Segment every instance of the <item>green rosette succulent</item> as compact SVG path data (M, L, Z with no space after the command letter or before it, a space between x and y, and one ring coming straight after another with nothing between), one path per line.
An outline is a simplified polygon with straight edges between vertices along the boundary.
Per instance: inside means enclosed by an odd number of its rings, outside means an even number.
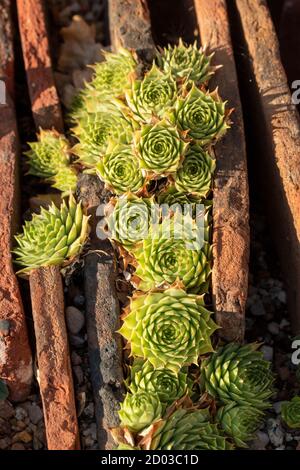
M235 402L241 405L252 406L258 409L264 409L269 407L269 399L273 394L273 384L274 378L271 369L271 363L263 359L263 354L257 351L258 344L241 345L233 343L230 343L220 349L203 362L201 369L201 375L203 387L209 394L224 404Z
M72 151L86 167L94 167L105 154L109 146L120 144L128 144L132 142L133 138L134 121L129 118L122 110L122 106L117 104L103 102L92 107L93 111L85 114L82 118L77 121L77 126L72 129L73 135L80 141L73 147Z
M144 391L148 393L153 393L157 394L161 403L166 406L170 405L187 393L188 388L187 379L187 374L180 371L178 373L166 368L154 368L150 362L139 359L135 359L132 367L128 387L133 394L139 391Z
M181 281L187 290L196 293L203 293L208 291L211 272L211 263L212 251L211 247L207 241L208 232L206 227L198 227L190 215L186 216L180 214L181 223L177 222L177 217L171 218L167 218L158 226L150 227L149 234L143 241L143 243L132 250L137 262L137 266L135 274L140 280L138 284L139 290L146 291L156 288L162 287L166 284L172 284L177 280Z
M78 255L87 237L88 231L88 217L83 214L81 203L77 204L73 196L71 194L67 204L64 199L59 209L53 204L47 209L41 208L40 214L33 214L31 221L26 221L23 229L23 233L15 237L18 245L14 252L17 255L15 263L25 267L19 273L29 272L33 269L43 266L58 265L62 265L65 260L71 259Z
M209 421L210 418L207 410L179 409L172 413L169 417L158 422L142 433L143 439L140 446L145 450L232 450L233 446L222 433L216 424L211 424Z
M255 434L263 422L264 414L261 410L248 405L239 405L235 403L231 403L219 409L217 415L217 420L226 434L232 437L237 447L245 448L248 447L246 442L252 440L255 436Z
M129 251L143 241L143 240L147 235L151 224L156 222L158 219L158 207L154 203L153 198L140 198L132 194L126 194L113 201L113 209L107 217L107 223L111 239L119 243Z
M161 418L162 412L162 406L157 394L141 391L133 394L127 393L125 398L118 413L121 421L121 426L123 426L134 432L138 432L149 426L153 422Z
M186 205L188 208L191 204L193 205L199 202L199 198L193 195L191 195L181 191L179 191L172 185L167 188L165 188L157 194L157 200L159 204L165 204L176 207L178 205L182 207ZM192 210L193 213L193 207Z
M106 100L110 101L113 97L118 97L123 95L125 90L130 88L132 79L135 75L137 64L136 60L132 52L123 48L120 48L117 53L105 52L104 51L105 61L98 63L93 66L94 72L94 76L91 82L86 84L86 88L84 93L88 100L93 100L95 99L100 102ZM85 98L83 98L83 103L85 102Z
M210 93L202 91L194 86L192 88L184 98L178 98L174 110L170 116L171 121L177 125L182 131L186 131L187 135L202 145L211 143L223 135L229 127L226 121L225 102L222 102L217 92Z
M133 82L132 89L126 95L126 100L136 119L146 122L150 120L154 116L163 117L164 113L170 109L174 103L177 97L177 88L176 83L171 76L160 71L156 65L154 64L148 73L147 72L142 80L136 80Z
M186 155L180 167L177 171L174 177L175 186L178 191L190 193L199 197L206 197L211 188L213 175L216 166L215 161L208 152L203 149L198 145L192 145Z
M214 331L218 328L211 318L211 313L204 306L203 297L187 293L181 289L172 288L161 292L154 292L139 296L131 300L129 313L124 319L124 323L119 331L130 343L132 355L148 360L156 368L166 368L178 372L184 365L197 364L199 355L213 351L210 338Z
M69 193L70 191L74 192L76 188L77 182L77 175L75 171L72 167L68 166L67 166L59 169L59 170L51 179L52 187L61 191L64 193Z
M300 398L299 396L295 396L291 401L287 401L282 403L281 406L281 417L283 421L289 428L294 429L300 429Z
M164 72L169 73L176 79L184 80L197 85L207 83L214 72L214 68L210 65L213 54L208 56L203 48L198 48L196 40L193 45L185 46L181 38L177 46L173 46L169 45L168 47L163 49L157 58L157 62Z
M69 163L69 152L70 152L68 140L66 138L55 131L41 129L38 135L38 141L29 143L30 150L24 153L27 157L29 166L28 174L43 178L49 178L54 176L62 167L66 167Z
M120 195L129 191L133 193L136 193L143 189L145 183L145 179L139 164L139 162L130 146L120 145L107 150L108 151L96 166L96 170L100 179L104 181L107 187L112 190L115 194Z
M176 171L185 152L188 144L183 141L176 127L165 120L162 120L153 125L149 124L142 126L141 132L138 132L136 141L137 153L142 168L155 175L163 176Z

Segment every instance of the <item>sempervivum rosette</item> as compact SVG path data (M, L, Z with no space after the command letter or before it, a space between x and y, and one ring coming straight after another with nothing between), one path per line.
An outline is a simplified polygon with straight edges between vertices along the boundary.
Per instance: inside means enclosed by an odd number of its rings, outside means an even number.
M51 180L52 184L52 187L57 189L65 193L72 191L73 192L75 191L77 182L77 175L75 171L72 167L68 166L67 166L59 169L59 170Z
M191 203L192 205L199 202L199 198L193 196L185 193L186 192L178 191L174 186L170 186L167 188L165 188L160 191L157 196L157 200L159 204L166 204L171 207L172 206L176 207L178 205L182 207L185 206L190 207ZM191 210L193 210L194 205Z
M210 154L198 145L192 145L189 149L180 167L174 176L175 186L179 192L180 191L194 194L200 197L205 197L211 189L212 183L212 179L215 168L215 161Z
M119 412L119 416L121 421L121 426L125 427L134 432L138 432L149 426L153 422L161 418L162 412L162 406L157 394L143 391L139 391L133 394L127 393L124 401L121 405Z
M88 229L88 217L83 214L81 203L77 204L73 196L71 194L67 205L64 199L59 209L53 204L47 209L42 208L40 214L34 214L31 221L26 221L23 229L23 233L15 237L18 246L13 252L17 255L16 264L26 267L19 272L28 272L34 269L42 266L59 265L63 264L65 260L70 259L78 255L87 237Z
M180 134L175 126L172 126L168 121L162 120L153 125L149 124L143 126L140 132L138 132L136 142L138 158L140 159L141 167L149 172L159 176L162 176L176 171L185 152L188 144L183 141Z
M143 438L140 444L143 449L148 450L232 450L233 446L228 441L216 424L211 424L209 421L210 417L208 411L204 409L200 410L186 409L178 409L168 417L154 424L142 433Z
M291 401L287 401L282 403L281 408L281 417L283 421L289 428L294 429L300 429L300 398L299 396L295 396Z
M220 98L217 91L210 93L202 91L193 85L188 94L183 98L178 98L174 110L171 115L171 120L177 124L181 130L186 131L188 135L200 144L207 144L221 137L226 131L229 126L226 119L225 104Z
M132 90L126 94L126 100L136 119L144 121L150 121L153 115L160 117L173 105L177 97L177 88L176 83L171 76L161 72L154 64L150 71L146 73L143 79L134 81L132 86Z
M145 361L141 359L135 359L132 367L128 387L133 394L139 391L144 391L150 393L156 393L163 405L169 405L171 404L180 398L186 393L188 388L187 381L187 375L183 372L175 372L172 370L164 368L155 369L149 361Z
M158 207L154 203L153 198L140 198L132 194L126 194L112 201L108 209L107 220L108 227L111 239L119 243L128 250L140 243L148 234L151 223L156 223L158 216Z
M171 73L174 78L186 80L193 83L193 82L198 85L200 84L207 83L209 79L214 72L214 68L210 64L212 55L206 56L205 49L197 47L196 40L193 45L185 46L180 38L178 46L169 46L161 51L161 54L158 55L157 61L160 67L167 73Z
M205 227L198 227L195 221L189 216L182 216L180 224L176 216L173 218L167 218L158 226L150 227L149 234L144 240L142 244L133 249L133 253L137 262L137 266L135 274L138 279L138 289L144 291L174 283L177 279L181 281L185 287L191 292L200 293L207 292L209 284L209 279L211 272L211 246L206 242L208 234Z
M239 405L234 402L219 409L217 415L217 419L225 433L232 437L237 447L247 447L246 442L252 440L263 421L264 413L260 410L248 405Z
M89 167L93 167L98 163L100 159L106 152L109 145L115 144L130 144L133 138L133 133L134 121L130 119L123 111L122 106L117 104L104 102L93 107L93 112L87 113L82 118L77 121L77 126L72 129L73 135L80 141L73 147L72 152L77 156L83 164Z
M273 383L274 379L271 370L271 363L263 359L263 354L257 351L259 345L255 344L242 345L230 343L220 349L203 362L202 369L202 382L205 389L211 395L223 403L227 404L233 401L242 405L251 405L259 409L263 409L269 406L269 399L273 393Z
M96 166L96 170L101 180L105 182L107 187L115 193L119 195L126 193L128 191L135 193L139 191L143 188L145 181L142 171L139 165L139 161L134 154L131 146L119 145L109 149L105 155Z
M61 167L66 167L69 163L69 144L66 138L55 131L45 130L41 129L38 135L38 141L29 143L30 150L24 153L28 159L29 169L28 174L43 178L49 178L55 175Z
M178 372L184 365L196 363L199 355L213 350L210 338L217 327L211 318L211 313L204 306L203 297L189 294L180 289L172 288L161 292L154 292L136 297L131 301L129 314L124 318L124 322L119 332L130 342L132 355L146 359L156 368L167 368Z
M120 48L117 53L105 52L104 51L105 61L95 64L93 67L95 73L92 81L86 85L86 89L84 90L83 105L86 97L87 100L96 99L99 101L110 100L114 97L118 97L123 95L125 90L130 87L132 78L134 78L137 65L135 57L130 51L123 48Z

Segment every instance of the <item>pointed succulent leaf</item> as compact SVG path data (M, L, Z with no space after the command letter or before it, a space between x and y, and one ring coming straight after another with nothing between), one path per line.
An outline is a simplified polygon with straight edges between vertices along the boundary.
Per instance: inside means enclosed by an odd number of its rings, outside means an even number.
M176 171L184 154L185 154L188 144L183 141L176 127L164 120L152 125L144 125L136 137L137 154L143 168L149 172L159 176L163 176Z
M138 432L149 426L153 422L161 418L162 412L162 406L157 394L141 391L139 391L133 394L127 393L119 411L119 415L121 422L121 426L123 426L134 432Z
M281 417L283 421L289 428L294 429L300 429L300 396L295 396L291 401L287 401L282 403L281 408Z
M222 403L227 404L233 401L241 405L253 406L259 409L264 409L270 407L269 400L273 393L273 384L274 378L271 369L271 363L263 359L262 353L257 351L258 345L254 344L241 345L234 343L230 343L221 348L204 361L201 368L202 372L201 378L204 389L211 395Z
M66 138L55 131L45 130L41 129L38 135L38 141L29 143L30 149L29 151L25 152L28 160L29 168L28 174L43 178L49 178L57 174L61 167L66 167L69 163L69 144Z
M186 131L190 137L200 144L208 144L220 138L226 131L229 126L226 121L225 102L222 102L216 91L212 93L202 91L194 86L192 88L184 98L178 98L174 110L170 116L171 121L177 124L182 131Z
M113 144L128 144L132 142L133 138L134 121L129 118L123 111L121 107L113 103L104 103L96 105L93 112L87 113L77 121L77 126L72 129L73 134L79 142L73 147L72 152L79 157L79 159L86 167L94 167L100 160L107 151L108 147Z
M131 371L128 387L131 392L135 393L141 390L150 393L156 393L164 407L173 403L187 393L188 389L187 374L180 371L178 373L166 368L154 368L150 362L139 359L135 359Z
M171 107L175 102L177 95L177 88L176 83L171 76L159 70L157 66L154 64L148 73L147 72L142 80L135 80L133 83L132 88L126 95L126 100L136 119L146 122L151 120L152 116L162 117Z
M214 67L210 66L212 55L206 55L205 49L197 47L196 41L191 45L185 46L182 40L180 38L178 46L172 46L170 45L159 54L158 53L157 61L160 67L167 73L171 73L174 78L186 80L190 83L194 83L197 85L207 83L214 72Z
M140 445L144 450L232 450L233 446L228 441L216 424L211 424L209 414L205 409L198 410L190 409L180 409L175 410L168 418L162 420L142 433L143 438Z
M185 365L196 363L200 354L204 354L213 350L210 338L217 327L211 318L211 313L204 306L204 302L201 296L189 294L180 289L172 288L162 292L150 293L131 299L130 312L125 318L120 333L130 342L132 355L147 359L154 368L166 368L177 372Z
M157 200L159 204L166 204L170 206L174 206L176 209L176 205L179 205L182 209L185 205L188 207L197 203L201 201L198 196L188 194L182 191L179 191L172 185L167 188L165 188L157 194Z
M207 231L203 225L197 225L190 215L182 215L178 212L174 218L165 218L161 224L157 226L151 226L148 235L144 240L142 244L132 249L137 262L137 266L135 274L141 281L138 285L139 289L145 291L162 286L166 283L172 285L178 278L190 292L201 293L207 292L209 284L209 280L211 272L211 246L206 242Z
M178 191L189 193L201 197L206 197L212 186L212 180L215 167L215 161L208 152L204 150L198 145L192 145L189 149L180 167L177 171L174 177L175 185Z
M64 166L66 167L61 167L56 174L52 177L51 182L52 180L52 187L61 191L64 193L69 193L70 191L74 192L76 188L77 182L77 175L73 168L69 166Z
M76 203L74 198L71 194L67 205L64 200L59 209L53 203L47 210L43 208L39 214L34 214L31 221L26 221L23 233L15 237L17 242L17 248L13 251L16 255L16 263L25 267L19 272L28 272L37 267L63 264L65 260L78 255L87 237L88 231L88 217L83 215L81 205ZM75 214L81 212L81 224L76 223ZM70 217L73 219L71 224ZM69 212L66 217L66 211Z
M252 406L246 405L240 405L233 402L219 409L217 415L217 420L225 433L231 437L232 437L237 447L243 448L248 447L246 442L252 440L262 423L265 414L260 410Z
M140 198L132 194L128 194L118 198L114 206L113 210L107 218L107 222L110 233L110 238L121 244L129 251L130 251L132 247L137 246L147 235L151 224L156 222L158 218L158 210L157 205L155 205L152 198Z
M145 180L137 158L134 154L132 148L124 145L125 146L117 146L108 151L100 162L96 166L96 170L101 180L105 182L107 186L116 194L120 195L129 191L133 193L136 193L142 189L145 183Z

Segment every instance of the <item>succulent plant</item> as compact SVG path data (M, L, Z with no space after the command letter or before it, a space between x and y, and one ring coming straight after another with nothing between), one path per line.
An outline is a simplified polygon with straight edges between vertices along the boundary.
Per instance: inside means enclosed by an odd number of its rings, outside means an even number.
M107 151L107 148L113 144L128 144L132 142L133 136L134 121L129 119L123 111L121 107L113 103L104 103L93 106L93 111L85 114L82 118L77 121L77 125L71 130L79 142L73 147L72 152L79 157L80 161L85 165L89 167L94 167Z
M179 191L172 185L167 188L165 188L157 194L157 200L159 204L166 204L172 206L180 205L181 207L185 205L188 207L192 204L192 205L199 202L199 198L181 191Z
M158 220L158 207L154 203L153 198L140 198L132 194L126 194L114 200L111 206L113 209L107 217L107 222L110 233L110 238L123 245L128 250L140 243L147 235L151 224L154 223Z
M133 193L139 192L143 187L145 183L145 179L140 168L138 160L134 154L132 149L130 146L120 145L107 150L108 151L100 162L96 166L96 170L100 178L105 182L107 187L115 193L119 195L123 194L129 191Z
M191 193L200 197L206 197L212 186L212 179L215 168L215 161L208 152L204 150L198 145L192 145L189 149L180 167L177 171L174 177L175 185L178 191L189 193Z
M174 110L170 115L171 121L178 126L182 131L186 131L188 136L202 145L211 143L222 136L226 131L229 126L226 119L225 104L227 103L221 101L217 91L211 93L205 92L193 86L185 97L177 99Z
M284 422L289 428L294 429L300 429L300 396L294 396L291 401L287 401L282 403L281 406L281 417Z
M148 361L136 358L131 369L131 372L128 385L129 390L133 393L140 391L144 391L148 393L154 393L158 395L160 402L164 405L170 405L185 394L188 390L187 375L186 373L179 371L178 373L166 368L154 368L152 364Z
M104 51L105 61L95 64L93 67L95 73L93 79L90 83L86 84L85 95L89 100L97 100L98 102L106 100L110 101L114 97L118 97L123 95L125 90L130 88L132 78L134 78L137 65L136 59L132 52L123 48L120 48L117 53L105 52Z
M144 291L163 286L165 284L171 284L179 279L187 289L192 292L199 293L207 292L209 284L209 280L211 272L211 247L207 242L207 231L198 230L197 226L190 216L183 216L180 223L174 218L167 218L158 226L150 227L148 235L143 242L132 250L137 262L137 266L135 274L140 280L137 287L141 290Z
M173 105L177 97L177 88L176 83L171 76L159 70L160 69L154 64L148 73L147 72L142 80L135 80L132 85L132 89L126 94L126 100L133 113L135 118L142 121L147 122L154 116L163 117L164 113Z
M162 406L157 394L141 391L139 391L133 394L127 393L119 411L119 416L121 421L121 425L134 432L138 432L149 426L153 422L161 418L162 412Z
M197 42L195 41L193 45L185 46L182 40L180 38L178 46L169 46L161 51L157 58L157 61L160 67L167 73L171 73L174 78L194 83L197 85L207 83L214 72L214 68L210 65L213 54L208 56L206 53L205 49L197 47Z
M17 256L16 263L25 267L18 273L25 273L42 266L59 265L63 264L65 260L70 259L78 255L86 239L88 231L88 217L83 214L81 203L77 204L73 196L71 194L67 204L64 199L59 209L53 204L47 209L41 208L40 214L33 214L31 221L26 221L23 229L23 233L15 237L18 245L14 252Z
M233 446L228 441L216 424L211 424L209 414L206 409L198 410L191 409L189 410L181 408L175 411L167 418L157 422L141 433L143 437L140 446L146 450L232 450Z
M135 297L131 301L129 313L124 319L124 323L119 331L130 343L132 355L146 359L156 368L167 368L177 372L185 365L197 362L199 354L204 354L213 350L210 337L217 328L216 324L211 319L211 313L204 306L203 297L189 294L181 289L173 288L160 292L153 292Z
M28 174L43 178L49 178L55 175L62 167L66 167L69 163L69 144L66 138L55 131L45 130L40 129L38 136L38 141L29 143L30 149L29 151L25 152L28 160L29 168Z
M8 389L6 385L3 380L0 379L0 401L4 400L8 397L9 391L8 393Z
M264 413L260 410L252 406L246 405L240 405L233 402L219 409L217 415L217 419L225 433L232 437L237 447L248 447L246 442L252 440L256 432L259 428L263 421Z
M230 343L219 349L207 359L203 363L201 367L202 373L202 382L205 390L211 395L223 403L227 404L233 401L241 405L253 406L258 409L264 409L269 407L269 399L273 393L273 383L274 379L271 370L271 363L263 359L263 354L257 351L259 345L254 343L245 345L241 345L233 343Z
M137 136L136 142L138 155L141 163L141 167L153 174L163 176L176 171L185 152L188 144L183 141L176 127L171 125L168 121L162 120L153 125L154 124L147 124L143 126Z
M61 168L60 168L56 174L52 177L50 181L52 182L52 187L57 189L63 192L64 193L68 193L71 191L75 191L77 183L77 175L74 169L70 166L66 166Z

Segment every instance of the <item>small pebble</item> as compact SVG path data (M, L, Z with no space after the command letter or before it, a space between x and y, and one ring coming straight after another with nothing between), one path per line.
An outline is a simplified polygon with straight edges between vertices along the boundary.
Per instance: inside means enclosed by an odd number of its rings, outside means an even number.
M89 405L84 409L83 413L86 417L93 418L94 416L94 405L93 403L89 403Z
M12 406L8 401L0 401L0 418L7 419L8 419L12 418L15 414L14 408Z
M265 450L266 446L269 444L270 440L268 434L265 433L261 431L258 431L256 435L256 439L253 440L251 444L251 449L256 450Z
M74 351L72 351L71 356L71 361L74 366L82 364L82 360L80 356Z
M0 335L6 336L8 335L10 330L11 324L9 320L0 320Z
M80 336L70 335L69 337L70 343L73 347L78 348L82 347L85 343L85 338L84 338Z
M13 442L19 442L19 441L24 443L28 443L32 441L32 435L30 434L26 431L23 431L18 433L13 436Z
M276 414L280 414L281 410L281 406L283 402L281 401L273 403L273 408Z
M11 439L7 437L6 438L0 439L0 450L4 450L8 448L9 447L11 443Z
M82 384L84 380L84 375L81 366L74 366L73 368L73 372L77 382L80 386Z
M270 440L274 447L278 447L282 445L283 443L284 437L284 433L281 426L280 422L280 418L275 419L271 418L267 420L267 429Z
M273 359L273 347L265 345L263 345L261 349L261 350L263 353L264 359L268 361L272 361Z
M279 327L280 325L280 329L282 329L288 326L290 326L290 322L286 319L284 317L281 321Z
M285 445L280 445L282 446L276 447L275 451L276 450L285 450Z
M289 442L293 441L294 439L293 435L289 434L291 433L286 433L286 441Z
M15 443L11 446L11 450L26 450L25 446L21 443Z
M38 422L42 420L43 416L43 415L42 411L40 407L34 403L32 403L28 408L28 412L30 420L34 425L38 424Z
M269 323L268 327L268 331L272 334L274 335L278 335L280 330L280 328L279 324L275 322L270 322L272 323Z
M250 310L252 314L252 315L257 316L263 316L266 314L265 309L263 304L259 299L257 302L252 305L251 304Z
M78 294L74 297L73 301L75 306L81 308L79 307L83 307L85 304L85 297L83 295L79 294Z
M83 314L80 310L75 307L71 306L70 306L66 308L66 321L69 332L73 335L77 335L83 327L85 322L85 318Z
M24 408L20 407L16 407L15 412L15 416L18 421L22 421L23 420L28 416L27 412Z

